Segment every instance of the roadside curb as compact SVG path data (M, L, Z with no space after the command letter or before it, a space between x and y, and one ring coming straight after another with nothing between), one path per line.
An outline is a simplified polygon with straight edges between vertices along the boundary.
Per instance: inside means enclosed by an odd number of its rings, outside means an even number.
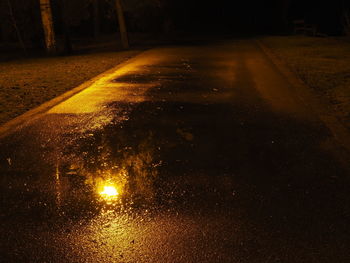
M43 113L49 110L60 103L70 98L84 90L92 85L100 79L114 72L128 64L141 54L148 50L143 50L128 58L127 58L116 66L104 72L99 74L91 79L68 91L59 96L48 101L35 108L30 110L19 116L11 120L0 126L0 139L6 136L15 130L28 123L37 119Z
M286 63L272 50L267 46L259 39L254 40L257 45L273 64L288 81L294 89L295 92L299 100L305 105L310 106L313 111L318 115L320 119L328 128L338 143L344 148L343 152L345 151L347 156L350 156L350 135L347 129L339 120L332 111L332 107L327 101L320 98L311 90L311 88L295 75Z

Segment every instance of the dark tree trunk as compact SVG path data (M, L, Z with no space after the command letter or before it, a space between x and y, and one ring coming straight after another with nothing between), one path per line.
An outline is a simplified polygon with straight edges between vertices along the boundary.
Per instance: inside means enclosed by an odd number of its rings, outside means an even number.
M18 26L17 21L14 14L12 5L10 0L7 0L8 8L11 21L13 27L14 27L18 41L21 47L25 54L27 51L27 49L22 37L22 35Z
M44 31L46 48L48 54L56 54L57 52L56 40L55 35L53 24L53 22L51 4L50 0L40 0L40 8L42 21L43 31Z
M124 49L128 49L129 47L129 43L128 39L127 32L124 15L122 5L121 0L115 0L115 2L117 14L119 24L119 28L121 37L122 46Z
M288 31L289 25L289 19L288 21L289 15L289 11L291 3L291 0L282 0L281 2L280 0L278 11L280 15L279 18L280 28L281 32L285 32Z
M62 21L63 37L64 53L67 54L71 54L73 50L72 45L71 38L70 25L68 17L67 18L66 5L65 0L61 0L61 9Z

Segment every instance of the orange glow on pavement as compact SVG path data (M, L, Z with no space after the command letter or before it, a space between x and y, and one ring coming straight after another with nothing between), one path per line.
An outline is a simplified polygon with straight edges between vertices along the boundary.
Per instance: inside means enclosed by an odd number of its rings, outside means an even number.
M116 199L119 195L119 193L116 187L112 186L108 185L110 186L104 186L103 191L100 192L101 197L106 200L111 200Z

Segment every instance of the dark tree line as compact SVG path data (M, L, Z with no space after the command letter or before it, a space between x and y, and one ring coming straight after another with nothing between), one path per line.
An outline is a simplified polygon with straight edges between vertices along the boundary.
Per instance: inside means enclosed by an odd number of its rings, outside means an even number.
M50 20L48 16L43 15L43 6L50 4L55 45L67 53L72 52L72 38L98 38L102 35L115 33L119 27L123 33L120 37L125 48L128 44L125 27L131 32L140 32L152 34L166 34L170 35L175 31L200 32L228 32L232 34L253 33L285 33L292 32L292 21L296 19L304 19L308 23L316 25L320 30L327 34L338 34L345 33L350 34L350 0L344 0L244 0L218 0L214 1L204 0L200 1L190 0L0 0L0 42L17 42L22 49L41 48L50 45L47 36L51 34L45 23ZM120 3L125 11L121 12Z
M24 51L29 48L38 48L46 47L50 54L57 52L57 42L59 43L59 47L68 53L72 50L72 36L87 37L93 37L97 38L103 29L107 33L114 33L118 27L122 29L123 18L123 13L121 10L121 0L0 0L0 41L5 42L18 42ZM122 37L124 48L128 46L125 39L125 33ZM110 25L109 27L104 25Z

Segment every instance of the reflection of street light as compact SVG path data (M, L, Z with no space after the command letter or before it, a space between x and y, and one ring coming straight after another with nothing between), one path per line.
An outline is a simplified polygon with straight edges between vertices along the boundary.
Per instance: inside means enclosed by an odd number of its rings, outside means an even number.
M101 194L100 195L106 200L110 200L115 199L119 196L119 193L117 189L113 186L104 186L103 191L99 193Z

